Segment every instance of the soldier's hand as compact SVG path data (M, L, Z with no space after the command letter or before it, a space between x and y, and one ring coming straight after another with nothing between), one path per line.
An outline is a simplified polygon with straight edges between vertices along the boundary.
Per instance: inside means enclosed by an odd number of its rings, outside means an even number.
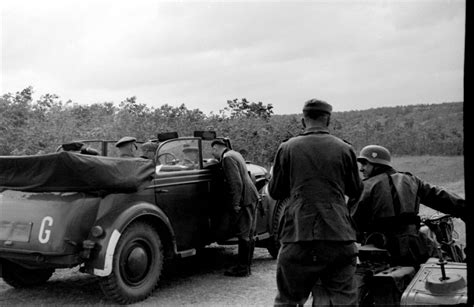
M234 206L233 208L235 213L239 213L241 209L241 207L239 206Z

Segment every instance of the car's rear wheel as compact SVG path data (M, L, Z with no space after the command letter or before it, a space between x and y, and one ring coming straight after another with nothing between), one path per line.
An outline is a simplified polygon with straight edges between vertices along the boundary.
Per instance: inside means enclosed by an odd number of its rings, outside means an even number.
M290 199L285 199L276 203L272 218L272 234L268 241L267 249L270 254L273 258L273 259L277 259L279 250L281 245L278 237L278 233L280 222L284 213L284 209L289 200Z
M162 272L164 257L162 244L159 236L156 230L147 223L137 222L126 228L117 244L113 259L113 266L112 273L108 276L103 278L100 284L103 291L107 296L120 303L127 304L140 301L148 297L156 287L160 278Z
M6 260L2 260L2 277L5 282L11 286L17 288L25 288L37 286L43 284L49 280L53 273L55 269L29 269L21 266L17 264Z

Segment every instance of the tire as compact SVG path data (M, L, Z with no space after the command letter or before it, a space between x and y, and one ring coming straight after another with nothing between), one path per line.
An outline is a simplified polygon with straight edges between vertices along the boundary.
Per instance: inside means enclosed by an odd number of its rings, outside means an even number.
M160 278L163 268L164 256L162 244L159 236L156 230L147 223L139 222L132 224L126 228L118 242L113 256L112 273L108 276L101 279L100 285L105 295L117 302L123 304L128 304L140 301L150 296L156 287Z
M282 218L286 205L290 199L286 199L282 201L278 201L275 207L272 218L272 234L268 241L267 248L268 252L269 252L273 259L277 259L279 251L281 245L278 237L278 233L280 222Z
M3 280L9 285L15 288L25 288L37 286L46 283L52 275L55 269L28 269L10 261L2 260L2 268Z

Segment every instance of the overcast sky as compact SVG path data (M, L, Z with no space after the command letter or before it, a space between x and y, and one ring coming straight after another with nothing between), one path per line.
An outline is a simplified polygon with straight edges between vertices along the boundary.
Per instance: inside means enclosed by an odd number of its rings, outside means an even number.
M44 1L1 0L1 94L17 92L31 85L35 92L35 99L47 93L55 93L64 101L69 100L81 104L111 102L118 103L128 97L136 96L138 101L156 107L166 103L177 106L183 103L190 109L198 108L207 113L225 108L227 100L246 98L250 101L273 105L275 114L301 113L303 102L311 98L319 98L332 104L335 111L358 110L386 106L463 101L463 81L465 18L465 1L432 0L302 1L85 1Z

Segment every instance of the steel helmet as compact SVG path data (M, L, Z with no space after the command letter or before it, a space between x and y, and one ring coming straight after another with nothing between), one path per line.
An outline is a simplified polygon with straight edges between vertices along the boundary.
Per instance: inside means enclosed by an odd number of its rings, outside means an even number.
M361 161L365 160L371 163L384 165L391 166L391 155L389 151L389 150L384 147L377 145L368 145L363 148L360 152L360 154L358 158L357 156L357 161L361 162Z

